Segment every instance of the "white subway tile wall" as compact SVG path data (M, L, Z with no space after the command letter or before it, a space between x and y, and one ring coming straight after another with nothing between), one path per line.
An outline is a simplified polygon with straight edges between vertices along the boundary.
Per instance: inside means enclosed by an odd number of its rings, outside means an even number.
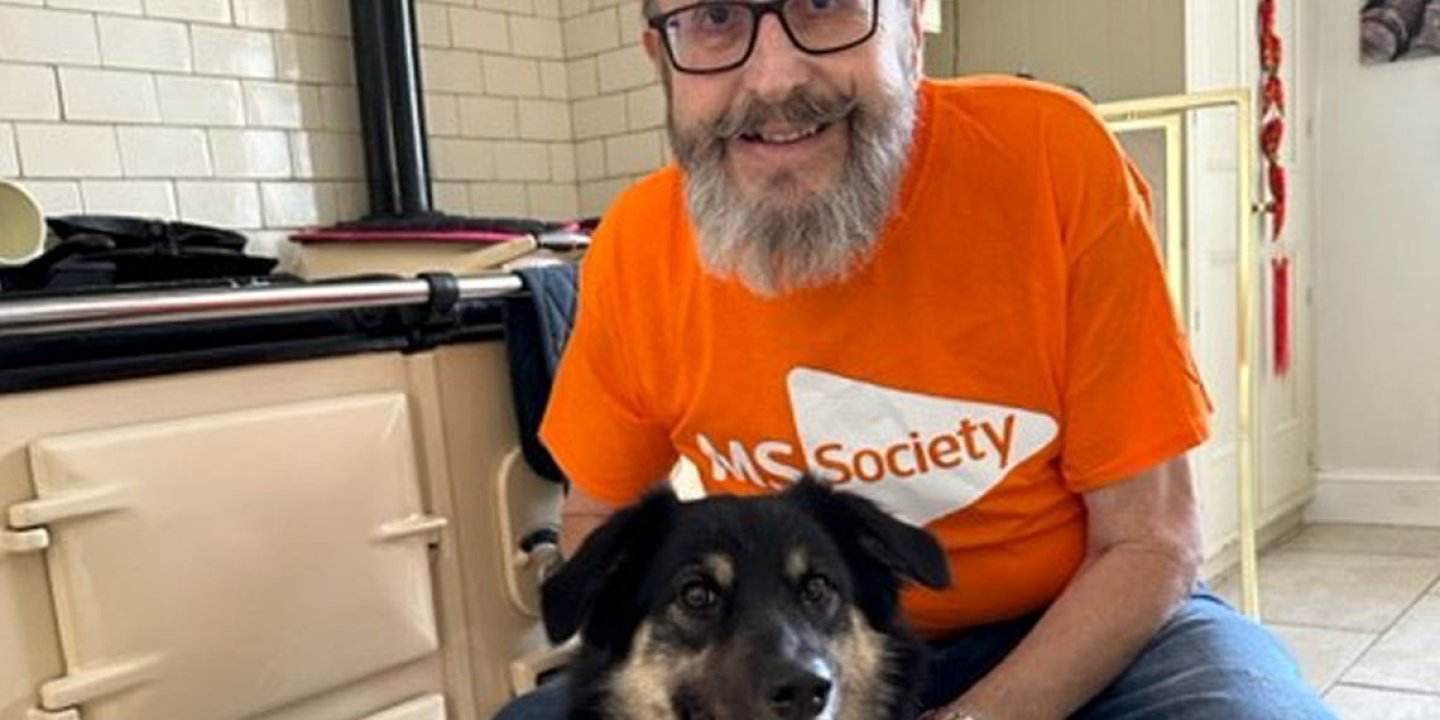
M518 183L473 183L467 186L469 202L475 212L499 216L519 216L527 213L529 205L524 186Z
M548 148L543 144L530 142L495 143L494 150L496 179L504 181L521 181L542 182L548 180L550 175L550 164Z
M555 60L564 59L565 53L561 24L558 19L517 16L509 17L511 42L516 55L545 58Z
M576 144L576 157L577 179L581 181L592 181L602 179L607 176L604 140L592 140Z
M285 179L291 177L291 162L289 138L285 132L277 130L258 130L214 129L209 131L210 146L216 174L221 177Z
M41 178L70 177L122 177L120 152L116 137L116 128L106 125L73 124L53 125L19 124L16 129L21 168L25 176Z
M458 121L456 133L461 137L478 138L513 139L519 136L518 113L518 101L514 99L487 97L465 96L454 100Z
M522 97L538 97L543 94L540 77L539 62L535 60L496 55L485 55L483 59L485 87L488 95Z
M269 227L302 227L326 224L336 221L336 199L333 185L326 183L281 182L262 185L262 205L265 224Z
M108 67L189 73L192 68L191 44L187 26L183 23L103 15L97 16L101 63Z
M263 29L302 32L311 29L311 19L310 4L308 0L233 0L233 6L236 18L236 24L240 26Z
M148 73L128 71L100 70L64 67L59 73L65 116L68 120L83 122L159 123L161 119L160 106L153 77Z
M194 68L196 73L202 74L249 78L274 78L276 74L276 54L272 35L265 32L201 25L195 25L190 32L194 47Z
M0 8L0 60L40 63L62 63L93 66L99 63L100 55L94 15L86 13L12 6Z
M540 62L542 94L547 98L558 99L568 99L568 83L566 65L561 61Z
M144 0L144 7L146 14L155 17L165 17L186 20L219 23L230 23L232 18L230 0Z
M116 128L126 177L154 178L201 178L214 176L206 131L198 128L121 126ZM22 165L24 161L25 144L22 139Z
M294 129L321 123L321 95L316 87L264 82L244 82L244 101L247 113L247 123L253 127L268 127Z
M463 183L438 181L434 183L432 201L435 208L441 212L456 214L470 212L472 208L468 186ZM490 210L482 210L487 213L494 212Z
M101 212L179 218L245 231L257 252L281 253L286 235L298 228L355 218L365 213L364 172L352 59L348 0L0 0L0 176L20 179L50 213ZM666 162L665 98L640 42L642 27L638 0L418 0L436 205L444 212L566 218L601 213L629 183Z
M566 72L572 110L572 129L575 140L574 165L581 214L601 214L626 186L670 160L665 128L665 97L654 68L642 45L644 26L640 0L561 0L566 47Z
M10 177L19 175L19 165L15 145L13 127L7 124L0 124L0 177Z
M253 183L217 181L182 181L177 184L180 216L182 220L225 227L258 227L261 223L261 204L257 185Z
M162 75L155 77L160 97L161 113L166 124L177 126L240 126L245 124L242 86L240 80Z
M505 53L510 51L510 34L508 30L506 16L500 13L461 8L449 8L449 19L451 30L452 45L457 48L473 49L496 53Z
M121 180L82 180L80 186L85 211L90 213L123 214L147 216L171 217L178 215L173 183L161 181Z
M52 8L97 11L101 11L139 15L143 12L142 0L50 0L46 2L39 0L30 0L29 5L47 5Z
M0 63L0 87L5 89L0 95L0 117L9 120L58 120L60 116L60 102L55 70L51 67Z
M39 204L46 212L54 214L76 213L84 211L80 193L80 183L75 181L26 181L25 186Z

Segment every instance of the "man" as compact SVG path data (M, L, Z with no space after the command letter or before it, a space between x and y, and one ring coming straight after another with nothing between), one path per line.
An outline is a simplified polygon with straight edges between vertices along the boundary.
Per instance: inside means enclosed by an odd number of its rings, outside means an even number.
M1167 294L1149 223L1145 189L1084 101L1062 91L1018 80L978 79L940 83L920 79L920 7L909 0L783 0L751 3L648 0L645 43L668 92L670 137L678 162L629 189L606 217L585 263L577 322L541 434L574 484L565 512L564 541L571 549L609 513L663 479L680 453L695 463L709 492L766 493L809 471L877 501L902 519L931 528L948 550L956 583L949 591L906 594L907 618L938 650L926 709L937 718L1330 718L1276 640L1194 586L1201 542L1185 451L1205 439L1209 408ZM543 690L503 711L505 718L558 718L560 692Z

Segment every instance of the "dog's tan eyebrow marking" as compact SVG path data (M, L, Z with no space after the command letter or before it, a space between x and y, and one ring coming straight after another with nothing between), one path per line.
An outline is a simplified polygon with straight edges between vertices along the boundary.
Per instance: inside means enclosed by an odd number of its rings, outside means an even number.
M728 588L733 584L735 575L733 559L728 555L721 553L711 553L702 558L703 565L709 572L715 582L723 588Z
M804 547L796 547L790 549L786 557L785 568L786 575L789 579L798 581L808 573L810 566L808 553Z

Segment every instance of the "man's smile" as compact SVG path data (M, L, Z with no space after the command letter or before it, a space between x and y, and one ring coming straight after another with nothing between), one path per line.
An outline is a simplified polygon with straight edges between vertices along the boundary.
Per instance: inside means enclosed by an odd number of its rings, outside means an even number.
M847 150L846 119L837 122L802 124L775 124L753 133L743 133L727 143L734 170L751 188L768 189L768 180L780 173L790 174L803 173L804 186L817 190L835 181Z

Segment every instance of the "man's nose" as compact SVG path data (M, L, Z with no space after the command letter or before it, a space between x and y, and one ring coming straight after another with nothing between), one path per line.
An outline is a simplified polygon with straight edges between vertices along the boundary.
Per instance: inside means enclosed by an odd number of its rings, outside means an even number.
M798 87L805 84L809 80L808 56L792 42L781 23L779 16L771 14L761 18L751 55L744 67L744 81L747 89L762 101L777 102L786 98Z

